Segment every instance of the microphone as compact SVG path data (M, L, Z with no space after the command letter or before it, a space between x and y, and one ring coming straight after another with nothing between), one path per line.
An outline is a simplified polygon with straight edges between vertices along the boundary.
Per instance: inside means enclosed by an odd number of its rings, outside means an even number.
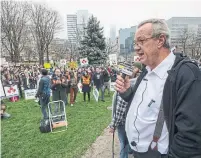
M124 67L121 71L122 75L122 77L124 80L126 76L132 76L133 74L133 70L132 65L128 64L129 63L124 63Z

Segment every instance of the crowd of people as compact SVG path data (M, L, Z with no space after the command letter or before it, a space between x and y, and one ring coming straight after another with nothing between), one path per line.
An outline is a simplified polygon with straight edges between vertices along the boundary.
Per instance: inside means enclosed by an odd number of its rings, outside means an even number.
M50 94L52 91L52 101L62 100L66 105L71 104L69 105L74 106L75 102L76 102L77 94L79 90L78 83L81 83L82 87L83 97L83 101L86 102L86 95L88 96L87 101L91 100L90 92L93 87L100 91L100 98L99 100L105 102L104 98L106 90L108 91L108 95L110 95L110 82L114 82L117 76L118 70L117 68L112 66L102 67L96 67L90 66L84 67L80 67L76 69L66 68L54 66L47 70L42 66L36 65L31 66L19 66L5 67L1 66L1 80L3 86L8 86L17 85L19 91L19 95L18 99L23 98L23 91L29 89L38 89L36 96L39 98L42 112L44 118L47 118L46 109L47 111L47 104L50 100ZM44 93L48 94L49 97L45 98ZM46 88L43 87L46 86Z

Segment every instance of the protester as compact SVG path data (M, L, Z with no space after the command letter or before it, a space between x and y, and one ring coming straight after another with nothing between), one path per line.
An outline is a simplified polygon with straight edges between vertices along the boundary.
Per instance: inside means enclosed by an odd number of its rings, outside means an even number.
M65 73L66 81L67 81L66 94L66 98L67 96L66 101L66 105L68 105L68 96L70 92L70 86L69 82L70 84L69 76L69 72L68 69Z
M39 97L39 101L41 106L41 110L43 115L43 119L48 119L48 117L47 113L48 107L47 107L50 100L50 83L51 83L50 79L48 75L48 71L46 69L42 69L41 72L42 76L39 83L39 87L36 94L36 97Z
M12 116L6 112L6 106L4 102L3 101L2 99L1 102L1 119L6 119L10 117Z
M90 102L90 89L91 77L87 71L85 71L83 77L82 75L82 80L81 81L82 85L83 99L85 103L86 101L86 92L88 95L88 102Z
M104 98L104 94L103 90L105 90L103 88L104 84L103 75L101 73L99 68L97 66L96 71L93 76L94 89L95 87L98 91L101 90L101 101L105 102Z
M103 91L103 96L105 93L106 88L108 92L109 97L110 95L110 75L107 69L105 68L103 68L102 71L103 78L104 82Z
M70 102L71 106L73 106L76 100L78 90L77 83L77 78L74 76L76 76L74 72L73 73L72 69L69 75L69 78L67 78L71 81L69 81L70 87Z
M139 57L141 63L146 65L136 82L135 87L131 88L128 78L124 79L119 75L116 82L116 89L124 100L129 103L128 108L129 108L126 120L126 132L130 146L134 151L134 158L163 158L167 157L176 158L199 158L201 155L201 126L200 122L201 118L201 95L200 91L201 87L201 73L200 73L197 65L181 55L175 56L170 50L169 38L170 38L169 30L165 21L158 19L151 19L143 22L139 25L135 35L135 39L134 48Z
M52 83L51 87L52 91L52 99L53 101L57 101L62 100L66 106L67 103L67 100L66 89L68 86L67 82L66 77L61 74L61 70L58 68L56 68L52 77ZM55 113L57 114L59 109L59 105L60 107L60 111L62 112L64 111L63 106L60 106L59 102L58 104L57 102L55 109Z

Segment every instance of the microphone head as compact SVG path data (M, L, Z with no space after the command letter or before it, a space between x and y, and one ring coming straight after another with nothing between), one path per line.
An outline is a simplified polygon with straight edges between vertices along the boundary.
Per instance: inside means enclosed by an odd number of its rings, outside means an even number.
M124 69L123 67L121 71L122 73L123 74L128 76L132 76L133 74L133 70L132 65L128 64L129 63L124 63Z

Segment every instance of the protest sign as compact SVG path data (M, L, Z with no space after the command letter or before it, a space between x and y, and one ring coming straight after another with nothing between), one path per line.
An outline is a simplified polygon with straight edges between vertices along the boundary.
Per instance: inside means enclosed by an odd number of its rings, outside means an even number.
M65 59L61 59L60 61L60 65L64 66L64 65L68 64L67 63Z
M19 96L19 92L17 86L18 85L12 85L10 86L5 86L4 88L6 97L8 97Z
M96 101L98 102L99 95L99 91L95 88L93 90L93 95Z
M50 69L51 68L51 64L49 63L44 63L44 68L46 69Z
M115 85L115 82L111 82L110 85L110 91L115 91L115 87L114 89Z
M27 100L31 99L35 99L35 96L37 92L37 89L28 89L24 91L25 95L25 99Z
M80 62L81 66L89 65L88 64L88 58L83 58L79 60L81 61Z
M0 97L5 97L5 93L3 87L1 79L0 81Z
M78 89L81 94L82 92L82 85L79 81L78 85Z
M110 54L109 57L110 65L117 65L117 55L115 54Z

